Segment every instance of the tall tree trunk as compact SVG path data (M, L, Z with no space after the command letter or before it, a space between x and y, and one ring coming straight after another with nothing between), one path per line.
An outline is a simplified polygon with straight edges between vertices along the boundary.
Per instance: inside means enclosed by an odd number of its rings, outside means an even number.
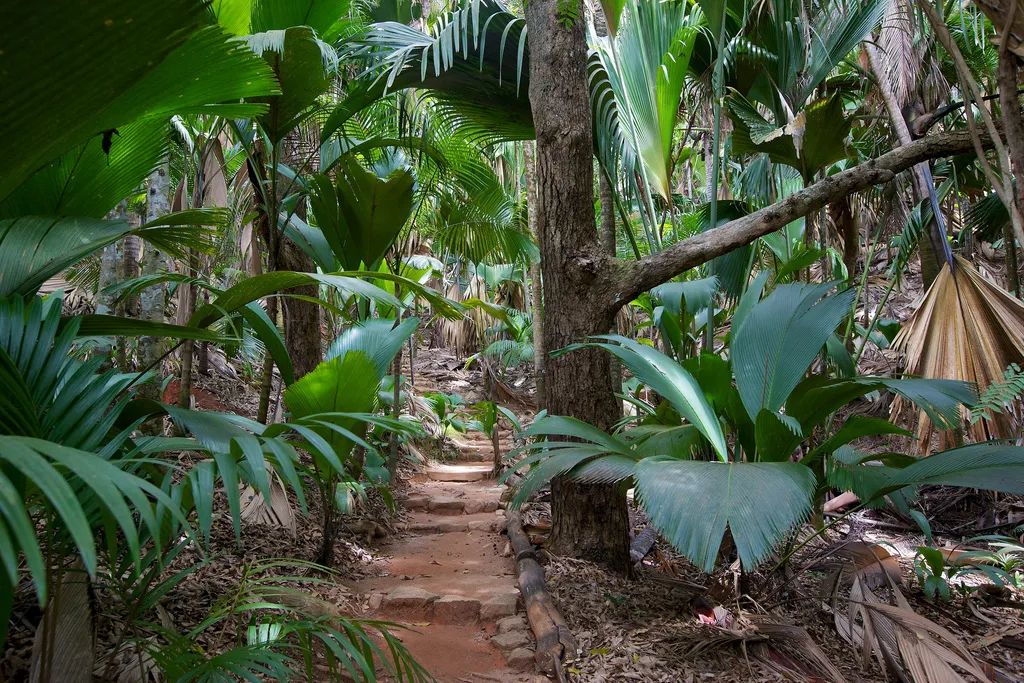
M169 162L166 156L149 176L147 189L146 222L155 220L170 213ZM164 322L166 305L166 284L161 284L144 289L139 296L139 318L155 322ZM170 262L166 255L152 245L146 245L141 266L141 274L152 275L170 270ZM140 339L140 359L143 369L155 365L165 351L161 338L147 336ZM139 387L139 392L142 396L153 399L159 399L159 382L149 382ZM159 368L155 368L159 377Z
M320 363L322 358L320 316L319 306L312 302L284 296L281 303L284 316L285 343L293 365L296 379L310 372ZM278 241L278 251L275 265L277 270L308 272L316 271L313 261L302 249L291 240L281 235ZM282 141L281 162L298 173L302 172L306 162L294 136L290 135ZM316 284L293 288L289 293L316 299L320 296ZM304 219L306 214L304 202L300 201L295 214ZM283 194L278 199L279 205L285 189L279 181L279 192ZM270 229L276 229L272 219Z
M270 401L273 385L274 360L270 354L266 353L262 371L257 416L257 421L268 425ZM278 324L278 298L270 297L267 301L267 315L276 327Z
M96 314L115 314L116 303L114 295L105 290L119 281L122 272L123 260L121 253L121 241L108 244L101 252ZM119 220L123 221L127 219L127 206L126 201L121 201L106 217L111 220Z
M124 278L128 280L138 277L140 273L141 239L136 235L129 235L124 238L123 245L123 262L122 267ZM121 307L124 315L130 317L139 317L139 298L135 296L127 296L122 299ZM128 220L138 226L139 221L137 216L130 214Z
M600 216L600 240L602 249L607 256L614 259L617 253L615 210L613 188L606 172L599 167L599 191L601 211ZM611 356L609 360L612 385L615 393L622 393L622 366L617 358ZM613 334L617 332L614 323L610 330Z
M541 264L536 262L530 264L528 271L530 286L530 301L532 328L534 347L534 358L536 397L538 408L542 410L545 406L545 368L546 348L544 344ZM527 189L528 222L530 231L535 241L540 244L541 240L537 218L537 188L534 143L528 141L523 143L524 161Z
M849 197L847 197L828 205L828 211L833 224L843 240L843 263L846 269L848 280L853 281L856 274L856 268L860 250L860 231L859 224L853 213Z
M108 245L102 250L100 260L100 267L95 310L97 314L112 315L116 313L116 305L115 296L105 290L121 280L123 269L123 259L121 253L122 242L118 241ZM112 367L117 360L114 346L104 343L97 347L97 352L108 357L102 362L105 368ZM127 220L127 204L123 199L115 208L107 214L107 219L114 220Z
M876 79L876 84L884 102L889 115L891 127L901 146L909 145L913 140L905 119L886 78L877 48L871 43L864 43L871 69ZM943 260L941 245L935 243L934 238L943 236L936 235L934 216L926 227L927 233L919 241L918 247L924 288L928 289L940 270ZM920 203L929 199L934 188L925 172L926 164L918 164L910 171L915 202Z
M1000 106L1010 162L1016 182L1014 186L1013 200L1017 207L1010 207L1011 214L1015 209L1019 217L1024 214L1024 124L1018 91L1018 71L1020 64L1017 56L1001 44L999 55L998 77L1000 97ZM1018 269L1018 255L1013 229L1008 225L1004 231L1008 283L1016 296L1020 297L1020 279Z
M602 290L612 262L604 254L598 239L593 208L593 176L591 116L586 74L586 52L579 0L574 3L575 15L566 11L564 0L530 0L525 11L531 43L530 99L537 138L536 155L537 200L534 205L541 247L545 313L543 339L546 349L557 349L611 328L615 310L608 292ZM618 487L585 485L560 477L552 483L552 530L550 547L553 552L602 562L622 571L629 569L629 526L625 492ZM548 359L544 381L547 410L552 414L572 416L609 429L620 414L620 406L613 394L608 353L590 348Z

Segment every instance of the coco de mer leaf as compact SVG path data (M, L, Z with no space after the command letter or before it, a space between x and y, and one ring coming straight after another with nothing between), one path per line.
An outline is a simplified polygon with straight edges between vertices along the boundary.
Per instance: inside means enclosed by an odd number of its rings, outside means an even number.
M730 529L740 559L745 570L755 568L793 527L805 519L810 511L815 479L810 469L799 463L728 463L658 459L646 459L636 466L637 493L651 521L674 547L707 572L713 569L726 528Z

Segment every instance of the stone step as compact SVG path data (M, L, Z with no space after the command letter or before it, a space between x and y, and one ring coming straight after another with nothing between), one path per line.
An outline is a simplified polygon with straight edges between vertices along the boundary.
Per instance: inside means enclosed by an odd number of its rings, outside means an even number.
M477 464L433 464L425 470L426 477L434 481L457 482L467 482L480 481L490 477L493 469L491 465Z
M519 606L519 594L515 589L490 595L482 598L453 594L439 595L414 585L402 585L383 595L378 594L371 602L375 610L388 616L427 620L445 624L459 624L483 621L492 623L502 621L508 623L510 617L514 617ZM523 633L518 630L505 630L503 634L508 642L500 643L510 650L529 642L511 634Z
M500 532L505 524L505 518L501 515L496 515L493 511L489 513L483 512L471 514L463 514L459 516L440 516L427 513L413 513L404 528L406 531L421 535L456 533L465 533L477 531L490 532Z
M474 514L483 512L494 513L499 507L499 497L473 491L465 497L411 495L405 502L405 507L410 510L425 511L440 515L453 515Z

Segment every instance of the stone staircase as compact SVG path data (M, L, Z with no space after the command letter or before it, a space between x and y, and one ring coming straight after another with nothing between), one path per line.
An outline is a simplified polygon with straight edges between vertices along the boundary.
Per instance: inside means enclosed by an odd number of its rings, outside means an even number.
M387 549L386 571L380 576L361 581L358 588L369 595L368 603L373 617L408 625L412 630L398 632L404 643L440 682L497 681L515 683L547 680L534 673L533 637L524 617L512 559L505 552L506 539L501 534L506 520L498 501L504 488L489 478L492 467L488 442L488 462L459 460L452 464L429 463L420 475L415 476L403 504L409 513L401 536Z

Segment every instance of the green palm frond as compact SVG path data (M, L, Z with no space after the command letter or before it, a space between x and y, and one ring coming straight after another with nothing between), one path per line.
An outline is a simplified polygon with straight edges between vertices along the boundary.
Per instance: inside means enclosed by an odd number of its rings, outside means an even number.
M29 295L35 293L45 281L100 249L130 234L136 234L168 253L181 255L190 247L201 246L209 242L209 230L202 225L157 225L134 228L127 222L73 217L52 217L28 215L0 220L0 297L14 294Z
M276 87L271 71L239 41L232 40L217 26L201 26L206 22L205 4L199 0L174 0L156 7L129 6L112 0L90 3L85 9L68 0L48 4L45 9L13 8L3 18L8 39L0 59L0 70L17 78L5 84L19 94L17 103L0 113L0 127L17 132L0 143L0 200L37 170L76 146L89 142L99 145L104 131L111 132L134 121L147 118L167 119L174 113L198 112L238 116L249 116L263 109L259 105L239 104L239 99L273 93ZM36 66L48 64L41 73Z
M451 105L453 117L488 141L527 139L532 137L532 118L527 98L528 84L525 20L512 14L499 0L471 0L445 17L430 36L406 25L390 22L373 25L364 38L352 42L344 56L366 64L367 68L351 88L346 97L325 123L321 133L324 139L329 138L351 117L387 92L413 87L430 90L436 98Z
M650 458L639 463L636 468L637 493L649 518L672 545L706 572L714 568L721 542L727 528L731 531L741 563L745 569L755 568L793 527L805 520L810 511L815 479L811 469L800 463L723 463Z
M670 178L671 172L673 133L677 123L690 58L702 20L701 12L692 12L687 2L626 2L624 15L625 21L613 41L593 38L599 58L604 69L603 74L615 99L618 123L622 128L648 184L667 202L671 196ZM603 112L595 118L599 123L608 118L611 112ZM596 72L591 68L592 88ZM596 104L603 104L598 94Z
M831 296L824 296L833 288L831 283L815 285L780 285L767 297L753 308L733 334L732 349L736 383L745 407L751 419L755 421L762 410L776 412L785 405L787 400L842 319L847 315L855 291L851 290Z
M169 142L166 119L146 119L123 126L110 139L109 153L104 151L100 140L91 140L70 150L34 174L0 205L0 217L14 217L28 215L80 216L99 219L103 217L125 197L134 193L167 152Z
M674 360L650 347L630 339L616 335L598 335L592 338L602 341L567 347L568 352L580 346L593 346L605 349L614 355L642 382L671 403L673 408L699 430L709 443L720 460L725 461L729 459L725 437L717 416L707 400L703 391L692 375Z

